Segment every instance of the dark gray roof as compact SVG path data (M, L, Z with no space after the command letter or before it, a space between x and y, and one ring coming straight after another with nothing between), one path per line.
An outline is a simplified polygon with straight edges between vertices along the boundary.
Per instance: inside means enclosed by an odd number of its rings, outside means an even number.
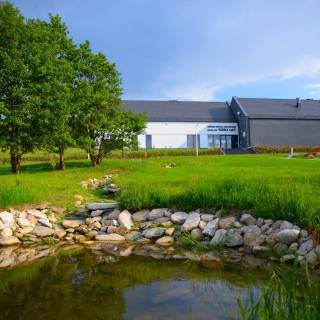
M168 101L124 100L123 103L124 108L137 113L147 113L148 121L163 122L195 122L193 121L202 122L236 122L232 112L227 104L223 102L205 102L183 101L175 101L177 100Z
M248 98L244 98L234 97L239 102L243 109L248 115L251 118L276 118L299 119L320 119L320 100L300 100L301 104L298 108L296 99L276 99Z

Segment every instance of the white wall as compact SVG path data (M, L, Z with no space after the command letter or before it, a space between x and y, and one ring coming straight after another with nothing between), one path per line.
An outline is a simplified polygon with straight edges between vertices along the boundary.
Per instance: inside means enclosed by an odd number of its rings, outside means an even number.
M196 134L200 136L200 148L208 148L208 142L207 135L209 134L238 135L238 127L236 123L222 123L216 122L212 123L196 122L148 122L145 134L152 135L152 144L153 148L187 148L187 134ZM145 135L138 135L139 148L146 148Z

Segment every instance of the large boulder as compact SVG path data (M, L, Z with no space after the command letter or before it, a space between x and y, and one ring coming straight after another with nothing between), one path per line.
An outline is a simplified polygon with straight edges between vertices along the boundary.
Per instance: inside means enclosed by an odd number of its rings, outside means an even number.
M239 232L233 229L229 229L226 234L225 242L225 246L230 247L234 247L241 246L243 243L243 239Z
M227 231L223 229L218 229L215 233L215 234L211 241L210 242L211 245L216 246L224 245Z
M181 229L183 231L189 231L193 229L197 228L200 222L200 214L196 212L191 212L188 216L186 220L182 226Z
M142 233L145 238L149 239L154 238L158 238L162 236L165 233L166 229L164 228L158 227L154 227L156 228L152 228L144 230L143 233Z
M218 228L219 224L219 218L217 218L213 220L209 222L208 222L203 231L203 234L208 236L213 237L215 233Z
M37 226L33 229L32 234L33 234L39 237L45 237L50 236L54 234L54 230L50 228L43 226Z
M110 233L112 234L99 234L95 236L95 239L98 241L105 241L116 242L120 242L125 241L125 237L115 233Z
M250 225L254 225L256 223L256 219L250 214L245 213L241 215L240 222L248 226Z
M185 212L176 212L171 215L171 221L176 224L183 224L187 218L188 216L189 215Z
M110 210L117 209L118 207L117 203L92 203L87 205L86 204L86 208L90 211L101 210Z
M211 214L201 214L201 220L205 222L209 222L213 220L216 216L215 216Z
M131 229L134 224L131 213L127 210L123 210L119 215L118 219L120 226L121 226L127 229L127 230L131 230Z
M289 245L297 240L299 236L299 230L291 229L285 229L275 234L275 237L276 241Z

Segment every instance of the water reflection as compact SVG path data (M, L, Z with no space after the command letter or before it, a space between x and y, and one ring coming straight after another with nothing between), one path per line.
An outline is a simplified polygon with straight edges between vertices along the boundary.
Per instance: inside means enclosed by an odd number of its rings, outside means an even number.
M235 319L239 318L237 299L247 300L249 287L257 294L261 286L269 277L268 272L242 268L238 265L222 265L213 253L211 259L203 260L205 253L200 253L201 259L196 258L197 253L191 252L194 261L182 260L186 252L176 252L173 248L118 246L95 243L88 247L60 247L54 254L33 263L0 271L0 293L1 319L67 319L204 319Z

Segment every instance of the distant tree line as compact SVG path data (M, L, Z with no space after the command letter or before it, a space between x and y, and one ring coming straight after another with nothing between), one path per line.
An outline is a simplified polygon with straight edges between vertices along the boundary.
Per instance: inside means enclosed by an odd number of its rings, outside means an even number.
M90 156L92 165L98 165L110 150L137 146L136 136L144 131L145 123L145 116L135 114L124 109L120 106L122 93L120 76L114 64L109 62L102 53L93 53L88 41L77 46L69 36L68 29L59 16L49 15L48 21L37 19L25 19L17 8L7 2L0 2L0 149L9 150L10 154L12 172L17 174L20 170L21 158L23 154L38 149L59 153L60 157L59 166L62 171L65 167L64 158L64 152L66 148L76 146L85 149Z

